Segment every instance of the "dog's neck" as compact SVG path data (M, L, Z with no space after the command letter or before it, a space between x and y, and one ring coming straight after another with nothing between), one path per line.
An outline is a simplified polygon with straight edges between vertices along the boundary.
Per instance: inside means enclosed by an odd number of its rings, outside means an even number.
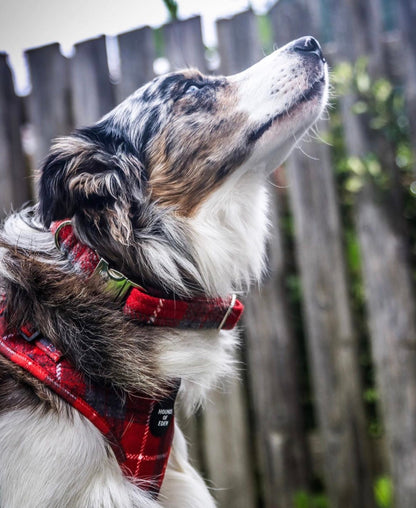
M108 259L114 261L112 266L124 272L124 266L116 261L127 259L129 270L124 273L137 282L147 284L163 291L168 295L225 297L234 292L245 291L250 284L260 279L264 266L265 240L267 232L267 210L268 204L263 175L247 174L236 181L230 180L203 202L194 216L185 219L166 214L163 221L164 230L154 235L147 234L143 241L139 236L136 249L127 251L119 250L114 242L87 236L86 228L77 228L80 239ZM35 249L40 257L55 257L56 250L52 235L46 231L41 233L41 227L34 222L29 210L11 217L5 224L5 231L17 246L31 251Z
M268 204L263 175L249 173L238 179L232 177L202 203L195 215L185 219L166 214L163 221L164 230L152 235L146 233L144 239L138 237L136 249L127 251L101 236L99 241L94 237L88 236L88 229L76 228L77 233L82 241L98 251L101 256L114 261L113 267L122 271L135 281L153 286L172 295L192 296L204 294L209 297L224 297L233 292L245 291L250 284L260 279L264 266L265 242L268 226L266 219ZM42 234L35 221L35 231L31 226L33 219L22 212L10 218L4 226L11 239L22 248L39 251L41 241L43 254L54 256L55 249L52 235L45 230ZM127 260L128 270L116 260ZM140 280L140 273L146 275Z
M245 174L241 177L232 178L210 196L200 207L197 213L189 222L198 271L203 281L204 289L210 295L226 295L233 291L245 291L251 283L256 282L260 279L264 268L265 252L265 243L268 227L267 215L268 201L264 176L253 172Z
M73 224L80 240L94 249L116 269L144 287L157 289L171 298L175 295L182 297L206 296L210 298L225 297L234 292L245 292L250 284L260 279L264 266L265 240L268 227L267 214L268 202L264 174L260 171L247 170L230 176L228 180L203 201L195 214L190 217L178 217L173 210L160 210L157 205L149 203L146 215L148 223L138 226L133 223L134 241L128 247L114 241L111 236L97 231L89 224L84 225L74 217Z

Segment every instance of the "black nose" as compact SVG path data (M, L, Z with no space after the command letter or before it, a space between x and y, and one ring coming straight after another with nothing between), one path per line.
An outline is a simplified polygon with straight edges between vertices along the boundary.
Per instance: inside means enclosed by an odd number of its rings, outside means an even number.
M296 40L293 44L294 51L301 53L310 54L314 54L318 56L325 63L325 59L323 55L321 47L318 41L314 37L308 36Z

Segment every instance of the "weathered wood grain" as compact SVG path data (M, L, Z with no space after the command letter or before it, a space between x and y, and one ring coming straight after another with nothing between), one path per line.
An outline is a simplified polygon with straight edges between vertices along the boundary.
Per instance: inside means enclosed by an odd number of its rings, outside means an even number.
M413 505L416 494L415 472L416 468L416 364L414 356L416 349L416 304L412 271L409 265L406 243L402 235L403 228L397 215L391 212L388 203L373 183L369 180L355 199L356 222L362 257L362 273L365 286L370 335L382 410L385 422L391 469L394 485L395 507L406 508ZM364 54L373 56L373 51L379 50L373 42L380 39L381 23L374 24L380 4L374 2L366 3L364 15L362 2L355 0L348 3L351 11L344 10L342 14L348 29L334 20L339 51L344 58L351 61ZM345 127L347 154L362 157L384 142L369 127L361 117L351 114L350 107L355 97L349 96L343 102L342 114ZM384 69L380 58L375 58L370 68L372 79L382 75ZM370 27L372 32L368 38L360 38L359 32ZM353 38L357 35L359 43L350 48L345 42ZM368 19L374 20L369 26Z
M416 37L415 33L416 13L416 5L414 1L410 0L399 0L397 7L399 24L398 29L401 39L401 49L399 57L402 62L402 66L405 77L405 89L408 112L408 116L412 138L413 148L416 152ZM416 174L416 165L413 172Z
M342 234L331 162L328 147L316 141L302 144L303 149L292 154L287 163L290 195L295 222L296 249L303 291L303 311L305 319L307 348L316 402L316 410L323 448L325 482L331 506L335 508L361 508L373 506L371 459L363 405L361 398L363 388L361 384L357 340L353 327L344 262ZM300 0L291 2L285 1L274 8L272 22L276 41L279 45L303 35L306 26L311 33L319 37L320 33L318 4ZM301 12L300 16L295 15L295 11Z
M301 370L299 353L292 323L293 315L288 302L286 282L287 275L288 253L283 247L278 197L275 188L271 187L271 212L272 228L269 244L268 275L263 282L260 289L254 290L247 296L244 320L250 390L252 397L253 415L260 472L264 487L264 508L288 508L293 506L293 500L296 492L308 489L311 475L309 452L306 442L305 431L301 403L300 384Z
M202 38L201 21L200 16L181 21L176 21L163 26L162 30L164 41L164 52L169 61L171 66L171 70L175 70L183 68L196 67L202 72L207 72L207 64L205 58L205 51Z
M293 153L287 164L290 196L294 215L297 255L303 291L303 311L305 319L308 354L315 396L316 409L324 455L325 482L331 506L339 508L350 507L361 508L373 506L371 458L361 395L363 391L360 372L357 338L354 332L351 312L348 299L348 291L343 252L342 233L328 148L319 142L302 143L302 152Z
M280 47L293 40L301 37L310 35L319 39L321 35L321 27L322 19L320 2L311 2L307 0L281 0L270 9L268 14L273 28L274 36L274 42Z
M10 207L18 208L26 201L30 198L30 182L23 153L20 130L22 117L21 102L20 98L16 97L14 90L11 72L7 62L7 55L0 52L0 218L3 218L6 214L10 212Z
M213 488L212 493L217 500L220 507L229 508L253 508L256 503L256 496L254 479L253 458L251 453L246 395L243 384L237 380L225 385L223 391L213 392L210 396L203 419L203 454L208 470L209 483Z
M48 152L51 142L54 138L68 134L73 127L70 114L69 77L69 66L68 59L61 54L59 44L53 44L29 50L26 54L29 66L32 85L32 89L29 99L28 121L32 124L36 141L35 166L39 165Z
M72 111L75 127L85 126L95 122L103 115L113 108L115 104L114 91L113 87L110 81L105 40L105 36L100 37L82 42L75 45L75 54L71 60L71 69Z
M120 81L117 85L117 99L119 102L124 99L142 85L149 81L154 77L153 64L156 57L153 30L149 27L144 27L139 29L123 33L117 36L119 46L120 56Z
M218 47L221 61L219 70L221 74L229 75L243 70L261 59L263 55L258 32L256 18L253 11L249 10L238 14L228 19L221 19L217 21Z

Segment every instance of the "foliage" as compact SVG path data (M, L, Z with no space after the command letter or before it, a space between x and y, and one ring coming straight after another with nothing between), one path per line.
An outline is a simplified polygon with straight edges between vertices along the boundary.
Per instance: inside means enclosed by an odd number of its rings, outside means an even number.
M170 21L174 21L178 19L178 4L176 0L163 0L164 3L169 13L170 17Z
M312 494L305 491L300 491L296 493L295 492L293 508L329 508L329 502L327 497L323 494Z
M374 483L374 497L377 508L392 508L393 504L393 485L391 479L387 476L383 475L376 479ZM311 493L303 490L295 493L293 503L293 508L329 508L329 501L326 495L321 493Z
M392 482L390 478L386 476L380 476L376 481L374 487L374 493L376 504L378 508L391 508L393 505L393 487Z
M270 54L273 50L273 31L270 19L265 13L264 15L260 15L256 16L257 23L261 46L265 54Z
M353 65L345 61L336 66L332 78L337 96L343 96L348 95L354 97L354 103L352 107L352 113L364 117L364 122L370 134L374 139L384 143L387 150L391 150L393 154L393 160L397 170L410 176L414 162L409 140L408 121L405 112L405 101L403 92L399 87L394 87L390 81L385 78L372 79L368 71L368 58L362 57ZM345 181L345 186L348 191L355 193L361 190L367 179L371 179L380 190L388 190L390 186L391 171L386 171L383 167L379 156L374 153L368 153L364 157L346 156L338 166L339 171L348 173L348 177Z
M355 196L360 193L366 183L370 183L387 206L392 210L393 194L400 196L395 211L397 217L407 223L410 243L416 253L416 236L414 232L416 223L416 184L413 173L414 159L410 142L403 89L394 85L386 78L373 79L370 75L368 60L360 57L355 64L344 62L337 65L333 72L332 81L337 99L331 117L331 132L328 140L331 145L345 236L345 248L351 291L351 298L356 330L359 336L360 352L360 360L365 386L363 397L365 402L368 420L368 430L371 437L377 439L383 436L384 429L378 413L378 393L376 389L364 307L364 291L361 272L361 257L353 213ZM341 102L346 95L352 104L351 112L361 118L360 124L371 141L372 151L360 156L347 154L344 129ZM382 480L376 487L378 491L385 488Z
M393 485L391 479L387 476L383 475L383 476L378 477L374 483L374 497L377 508L392 508L393 504ZM311 493L303 490L295 493L293 503L293 508L329 508L329 501L326 495L319 493Z

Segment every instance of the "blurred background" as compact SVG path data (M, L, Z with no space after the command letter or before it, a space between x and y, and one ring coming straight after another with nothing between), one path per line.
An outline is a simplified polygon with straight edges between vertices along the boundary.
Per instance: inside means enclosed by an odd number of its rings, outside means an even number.
M0 52L0 215L35 198L33 172L47 152L51 139L94 121L155 74L186 66L196 66L205 72L227 74L238 72L292 39L309 34L319 38L331 67L332 99L327 115L271 179L273 231L269 247L269 270L261 290L255 289L246 300L240 382L212 395L207 408L190 420L182 419L191 447L191 458L207 479L221 508L416 508L416 331L414 278L416 262L416 178L414 152L416 141L416 6L415 0L306 0L203 2L189 1L51 2L16 1L0 4L0 48L10 54Z

